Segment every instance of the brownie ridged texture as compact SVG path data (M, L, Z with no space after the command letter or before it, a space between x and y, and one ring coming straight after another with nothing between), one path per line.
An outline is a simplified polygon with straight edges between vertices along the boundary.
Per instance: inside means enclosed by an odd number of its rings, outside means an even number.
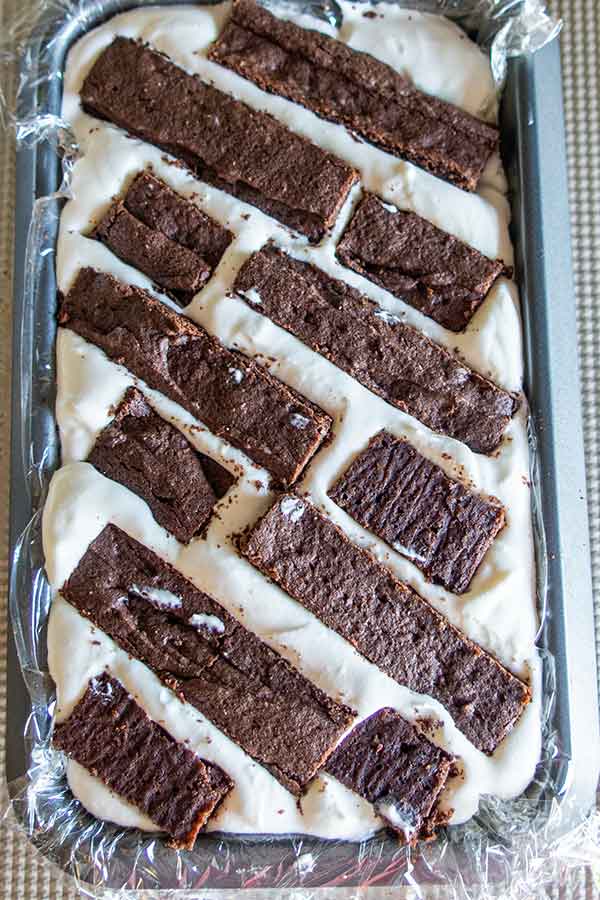
M418 419L434 431L456 438L476 452L491 453L499 446L505 429L519 405L518 398L469 368L450 352L432 341L418 330L399 321L345 282L333 278L310 264L295 259L268 243L244 264L234 283L234 289L250 306L290 332L384 400Z
M241 549L249 561L325 624L346 639L367 659L400 684L438 700L450 713L457 728L481 751L491 754L517 721L530 697L530 688L489 654L463 634L410 587L397 579L368 553L350 542L340 529L305 499L289 494L279 499L248 533Z
M256 463L267 468L281 483L290 484L298 477L329 431L332 421L327 414L276 379L263 367L238 352L227 349L204 329L186 317L178 314L143 290L123 283L107 274L85 267L79 272L71 289L60 305L59 322L101 348L112 359L185 408L215 433L243 451Z
M340 261L453 332L463 331L484 300L496 280L503 272L510 273L501 260L493 260L414 213L384 204L377 196L367 193L360 202L337 247L336 254Z
M66 720L56 725L53 734L53 745L79 763L116 793L138 808L171 837L171 846L192 849L198 833L233 786L231 779L217 766L198 757L183 744L175 740L161 727L150 719L118 680L104 673L90 681L84 694Z
M229 614L217 601L196 588L170 565L115 526L108 524L91 545L61 590L63 597L128 653L149 666L168 687L202 713L294 794L299 796L328 757L355 715L351 709L334 701Z
M233 238L233 234L199 210L194 204L182 197L147 171L142 171L134 180L123 198L112 205L90 235L105 243L116 255L148 276L170 297L183 306L187 305L208 279Z
M336 749L327 762L326 771L347 787L371 803L390 827L399 833L406 843L415 844L422 837L431 838L438 817L436 809L440 794L446 783L454 758L431 742L397 712L391 708L382 708L358 724Z
M316 243L332 225L351 187L359 176L351 167L306 139L291 132L270 115L254 110L184 71L163 55L135 40L118 37L99 55L81 89L82 104L86 112L112 122L138 137L165 150L182 161L199 178L249 203Z
M154 411L140 391L135 388L128 388L112 420L99 435L87 459L105 476L124 485L147 502L157 522L183 543L187 543L207 525L215 505L235 481L235 477L217 462L195 450L182 433Z
M329 36L279 19L251 0L235 0L232 17L209 52L209 58L235 71L268 92L283 96L308 108L321 117L342 125L389 153L401 157L466 190L475 190L488 160L499 144L498 130L454 105L422 92L392 68L369 54L355 50Z
M371 438L366 450L359 454L328 493L332 500L364 527L370 530L400 553L406 556L432 581L458 594L466 592L485 554L505 522L505 510L497 499L484 497L447 476L441 468L422 455L404 439L398 439L385 430Z

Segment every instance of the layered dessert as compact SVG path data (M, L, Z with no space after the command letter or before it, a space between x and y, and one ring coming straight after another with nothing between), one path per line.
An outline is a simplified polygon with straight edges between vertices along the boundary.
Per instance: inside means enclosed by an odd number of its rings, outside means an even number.
M443 18L380 4L339 3L339 21L246 0L207 6L147 7L118 15L82 37L68 53L62 109L82 151L73 169L71 197L62 211L58 247L57 417L63 460L51 483L43 523L47 575L55 592L48 629L49 667L58 692L53 737L74 795L94 817L163 835L170 846L190 849L208 831L364 840L386 827L410 845L475 815L481 797L516 798L531 781L540 752L540 664L535 648L537 613L519 295L513 277L506 183L500 160L496 94L488 60L458 27Z

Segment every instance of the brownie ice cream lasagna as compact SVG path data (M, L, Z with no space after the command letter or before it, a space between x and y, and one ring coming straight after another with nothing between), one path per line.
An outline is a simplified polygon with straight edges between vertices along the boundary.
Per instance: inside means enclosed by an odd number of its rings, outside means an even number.
M386 827L413 845L473 816L482 795L515 798L527 787L540 754L540 667L534 644L537 619L519 297L513 279L506 184L498 151L496 95L487 57L450 21L385 5L342 3L339 23L238 0L212 6L148 7L121 14L82 37L69 52L62 110L81 147L61 220L58 247L57 415L63 460L51 483L43 523L47 575L55 592L49 620L49 666L57 691L53 743L64 756L72 794L98 819L165 835L170 846L190 848L205 829L240 834L301 834L358 841Z

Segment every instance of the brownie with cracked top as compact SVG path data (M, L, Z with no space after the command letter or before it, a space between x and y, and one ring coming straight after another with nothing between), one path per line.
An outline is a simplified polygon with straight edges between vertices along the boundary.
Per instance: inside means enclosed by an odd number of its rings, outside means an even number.
M182 432L156 413L138 389L128 388L111 421L98 436L87 460L107 477L124 485L147 502L157 522L184 544L204 530L210 519L215 505L226 493L235 481L235 477L216 461L198 451L191 445Z
M90 680L85 692L66 720L55 725L52 741L54 746L76 761L118 795L139 809L170 836L169 844L176 848L191 849L199 832L233 787L233 782L219 766L201 759L151 719L128 693L120 682L105 672Z
M493 260L409 210L403 210L385 203L374 195L366 193L357 207L337 246L336 255L341 262L453 332L463 331L486 298L496 281L502 274L511 275L512 271L500 259Z
M234 235L199 209L195 204L181 196L148 171L142 171L136 177L122 198L115 201L89 235L103 242L119 257L145 274L170 297L183 306L187 305L207 281L233 239Z
M306 107L323 118L339 124L389 153L409 161L465 190L474 191L490 156L499 149L498 129L452 104L418 90L411 81L388 65L367 53L358 51L322 32L307 29L277 17L252 0L235 0L230 19L209 52L209 58L233 70L266 91L283 96Z
M359 454L328 492L331 499L353 518L415 564L432 581L456 593L468 592L472 580L487 551L505 523L505 509L497 499L483 496L467 488L459 481L449 478L442 469L418 452L407 440L397 438L383 430L373 437L364 451Z
M100 54L84 81L80 94L85 112L114 123L134 135L165 150L183 162L198 178L251 204L316 243L334 223L351 187L359 178L352 167L307 139L292 132L267 113L255 110L181 69L167 57L139 41L117 36Z
M278 500L244 537L241 552L249 561L325 624L351 643L364 657L400 684L418 693L434 697L448 710L456 726L476 748L490 756L518 720L531 698L530 688L491 655L456 628L430 604L366 551L353 544L339 528L306 499L288 493Z
M264 467L281 483L290 484L295 481L329 433L332 421L325 412L271 375L267 369L239 352L228 348L189 318L177 313L145 291L90 268L83 268L78 274L72 287L60 304L59 323L100 347L112 359L200 419L210 430L244 452L251 460Z
M416 329L405 324L343 281L333 278L315 266L292 257L271 244L267 244L243 265L234 282L233 290L251 307L288 331L389 403L418 419L434 431L451 436L465 443L476 452L491 453L499 446L505 429L519 405L519 398L468 367L460 359Z
M116 526L109 523L88 548L75 569L61 589L62 597L117 643L127 653L146 664L178 696L197 709L293 793L299 797L326 760L356 715L350 708L334 701L274 650L241 625L220 603L193 585L173 567Z

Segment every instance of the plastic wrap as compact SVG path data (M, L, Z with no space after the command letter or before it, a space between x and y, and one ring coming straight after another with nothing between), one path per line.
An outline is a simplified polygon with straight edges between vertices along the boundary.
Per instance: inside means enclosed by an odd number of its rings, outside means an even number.
M166 889L196 897L202 888L225 898L241 887L249 898L271 888L269 897L286 897L296 888L298 897L310 898L318 888L337 888L332 896L383 896L388 888L403 886L416 897L435 886L447 896L527 898L562 876L568 867L600 860L600 817L596 812L584 819L572 810L570 758L558 734L553 714L556 697L555 660L545 644L547 561L539 499L540 483L534 437L531 433L532 479L541 619L539 641L543 667L543 753L534 779L524 795L512 802L483 797L477 816L464 825L447 829L433 842L410 850L383 833L359 844L295 837L279 839L203 835L192 852L168 850L160 839L93 819L69 793L61 756L51 749L49 739L53 708L53 686L46 667L45 626L52 594L44 575L40 523L46 488L60 457L52 414L54 323L48 312L29 302L20 324L19 393L21 445L26 450L20 463L34 516L15 543L11 577L11 613L20 663L32 703L24 738L30 763L26 776L9 785L10 802L5 813L47 857L75 876L83 893L97 897L105 891ZM15 98L5 96L0 105L5 125L13 129L21 148L49 142L62 164L62 183L55 192L36 196L27 240L24 298L35 298L42 284L52 280L56 232L62 199L69 197L70 171L78 150L68 126L53 111L52 92L60 89L61 70L56 67L56 41L64 42L67 31L77 37L104 18L104 0L76 3L47 0L38 4L39 20L32 30L30 15L14 23L1 50L0 60L10 67L17 59L21 68ZM560 29L539 0L413 0L400 5L457 19L489 51L498 91L502 89L508 57L537 50L556 37ZM335 21L338 14L334 0L304 4L301 9ZM112 5L111 13L129 7L125 2Z

